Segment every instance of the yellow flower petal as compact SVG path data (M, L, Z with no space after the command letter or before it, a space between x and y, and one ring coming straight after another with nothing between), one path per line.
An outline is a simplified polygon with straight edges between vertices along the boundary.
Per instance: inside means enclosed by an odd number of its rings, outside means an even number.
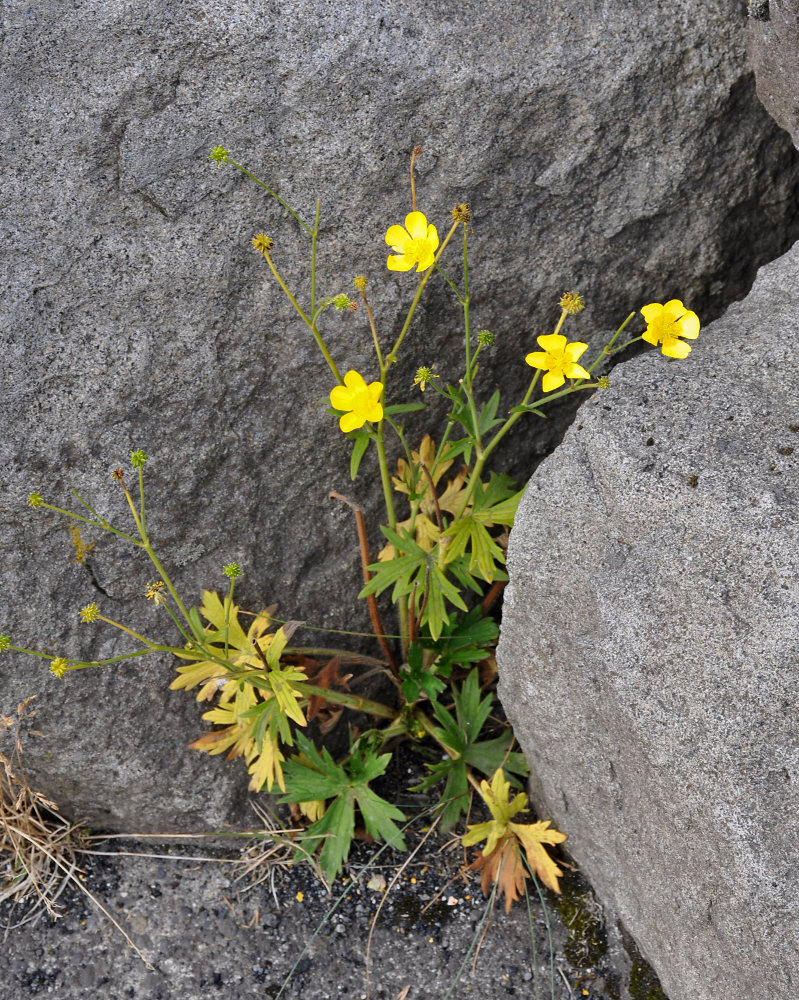
M566 377L570 379L588 379L591 377L589 372L584 368L578 364L574 363L565 363L563 366L563 371Z
M673 299L666 302L663 307L664 316L673 321L679 318L687 311L681 300Z
M346 388L340 385L335 387L330 394L330 401L333 408L344 411L351 409L353 401L354 393L352 389Z
M419 256L417 271L421 272L432 266L435 260L435 252L431 249L429 249Z
M427 220L423 213L417 211L407 214L405 221L405 226L411 237L415 240L422 240L428 238L428 225Z
M537 337L537 343L546 351L551 353L560 352L566 347L567 339L563 334L549 334Z
M653 323L662 316L664 307L658 303L653 303L642 307L641 312L647 323Z
M367 389L369 394L370 399L374 402L378 402L380 400L383 390L383 384L377 380L368 385Z
M642 335L642 339L646 342L654 346L658 345L660 338L657 332L654 332L651 327L647 327L646 331Z
M555 372L547 371L542 380L542 388L544 392L548 392L560 387L564 384L565 378L562 372L559 370Z
M682 341L668 337L664 339L662 347L662 354L668 357L683 359L687 357L692 352L692 347L688 344Z
M544 352L533 352L526 355L525 362L532 367L545 370L549 368L550 362L550 358L548 354Z
M387 231L385 237L385 242L400 253L405 251L409 247L412 242L412 238L408 232L402 227L398 225L391 225Z
M588 348L588 344L583 342L571 342L564 348L564 359L572 362L576 362Z
M676 329L679 333L679 336L694 340L698 337L700 329L700 322L697 315L693 311L688 311L676 322Z
M366 417L358 411L353 411L343 415L339 422L341 431L347 433L363 426L366 421Z
M361 375L355 370L349 370L344 377L344 383L346 387L352 390L365 389L366 385L365 381Z
M389 256L387 260L387 268L390 270L400 272L406 272L413 268L416 262L412 256Z
M379 422L383 417L383 408L381 403L376 402L363 411L366 421Z

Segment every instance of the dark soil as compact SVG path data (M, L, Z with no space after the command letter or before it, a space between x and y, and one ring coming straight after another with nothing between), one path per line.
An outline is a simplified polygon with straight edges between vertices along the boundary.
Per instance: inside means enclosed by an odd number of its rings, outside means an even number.
M92 845L114 856L85 855L81 882L125 929L154 969L150 970L113 925L78 888L68 888L60 898L62 917L9 931L0 965L0 996L15 1000L41 995L63 1000L205 1000L216 997L321 1000L337 997L418 1000L519 998L616 1000L627 997L627 980L608 946L602 913L587 884L573 871L563 881L563 897L545 892L545 906L531 886L530 911L522 900L507 915L499 901L485 929L486 902L474 876L458 874L464 859L458 842L431 835L389 891L368 886L383 877L388 885L408 855L386 851L375 860L376 845L360 843L353 849L347 873L328 893L307 864L276 872L274 883L248 886L231 860L242 855L229 841L147 842L114 839ZM387 897L374 930L367 977L367 940L382 896ZM0 911L4 924L22 915L7 903ZM425 833L412 829L408 835L409 851L418 846ZM485 935L475 964L467 958L484 931ZM207 861L190 860L203 855L218 858ZM153 854L136 857L123 851Z

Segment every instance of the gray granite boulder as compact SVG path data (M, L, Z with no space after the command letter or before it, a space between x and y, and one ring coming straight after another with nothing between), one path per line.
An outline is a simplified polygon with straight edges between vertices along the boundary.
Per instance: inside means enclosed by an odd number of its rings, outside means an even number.
M535 775L532 786L540 811L570 836L567 846L605 903L621 917L672 1000L705 1000L734 990L748 1000L790 997L799 982L797 938L799 811L799 478L799 246L761 271L749 296L702 332L689 359L671 363L655 352L616 367L608 390L585 403L559 449L540 466L527 487L510 539L509 570L499 651L500 696Z
M109 616L157 628L140 595L153 575L144 562L112 541L100 540L85 569L75 564L64 523L24 507L30 489L66 505L71 485L121 519L125 509L107 474L135 447L150 453L151 531L187 600L222 581L220 566L234 558L245 567L241 596L254 609L278 600L282 613L320 626L363 629L368 619L353 597L360 577L350 515L327 500L329 488L350 490L347 454L329 418L316 407L332 387L330 375L248 240L262 228L276 239L275 259L296 288L304 289L307 246L289 218L242 175L207 162L208 149L222 142L308 216L318 194L323 201L320 289L324 295L346 289L355 272L368 275L384 341L397 332L396 309L410 298L414 279L386 273L383 232L408 211L407 152L415 142L426 149L419 163L419 204L443 229L454 201L467 198L475 208L473 323L494 329L500 343L484 365L489 388L501 372L511 400L520 391L528 369L516 362L551 321L553 303L565 288L577 285L589 303L581 329L605 329L636 305L678 290L708 314L745 292L755 267L794 241L799 174L794 151L757 103L743 48L743 13L737 0L536 4L468 0L456 8L436 1L408 9L394 3L232 2L219 9L195 2L13 3L3 12L1 149L6 165L0 411L2 629L19 644L97 656L121 650L102 632L94 639L77 625L76 609L95 596ZM38 691L43 741L29 747L29 773L63 805L117 829L217 824L242 801L243 769L185 751L202 726L189 698L166 692L170 663L53 679L33 661L6 655L0 679L0 707ZM416 320L409 359L395 370L395 385L408 390L415 364L433 361L446 373L460 350L451 297L439 280ZM363 313L331 316L324 329L340 366L372 371ZM513 446L516 468L526 473L559 432L555 419ZM379 505L375 465L366 464L357 495L371 512Z
M747 50L755 72L757 93L765 107L778 123L792 135L795 145L799 140L799 42L799 2L795 0L767 0L752 6L746 36Z

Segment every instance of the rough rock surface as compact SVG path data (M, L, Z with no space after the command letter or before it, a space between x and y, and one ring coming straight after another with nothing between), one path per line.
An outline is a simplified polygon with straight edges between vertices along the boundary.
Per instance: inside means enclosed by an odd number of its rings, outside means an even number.
M347 455L329 418L315 407L330 389L330 375L248 241L261 228L276 238L275 258L296 288L304 278L307 247L286 215L243 176L207 162L208 149L221 141L309 216L318 193L324 203L320 290L337 293L360 271L370 276L383 339L396 332L395 309L410 298L413 278L386 275L382 233L408 211L407 151L421 142L419 203L442 228L452 202L467 197L475 209L472 322L501 336L485 370L490 383L504 366L512 398L527 376L517 360L551 320L555 297L575 283L588 298L583 329L607 327L636 305L675 292L714 312L745 291L756 263L780 253L796 237L797 171L795 152L758 105L742 46L743 13L737 0L544 4L432 2L409 10L393 3L233 2L218 10L196 2L32 4L15 0L3 9L2 140L6 226L0 407L2 627L18 644L87 656L91 633L77 626L75 610L96 595L108 616L157 630L139 595L154 574L118 544L101 539L85 570L73 564L64 522L23 505L32 488L66 506L70 484L123 520L125 507L106 475L135 447L150 453L151 531L186 598L222 582L220 566L234 558L247 569L240 593L251 608L278 601L285 616L344 628L367 624L363 609L352 610L359 579L351 516L326 500L329 488L348 489ZM165 693L172 665L121 668L102 677L74 674L59 684L31 660L3 659L0 703L7 712L23 696L39 691L42 752L28 754L32 780L97 825L140 828L187 827L229 816L243 789L241 770L184 750L203 725L185 695ZM414 363L434 361L446 372L458 350L448 289L439 281L415 328L425 351L397 367L395 386L409 386ZM371 370L367 329L361 314L331 317L324 329L341 366ZM366 465L361 500L376 509L375 469ZM540 453L543 439L530 434L517 460ZM92 655L121 651L99 631Z
M750 16L746 39L749 56L755 72L757 94L765 107L778 123L792 135L795 144L799 144L799 104L796 99L799 92L799 2L795 0L772 0L758 5L758 16Z
M688 361L670 363L656 352L616 367L610 389L583 405L559 449L539 467L526 490L510 540L509 574L499 652L500 696L536 776L534 792L544 813L569 835L568 846L605 903L617 911L673 1000L702 1000L725 993L731 983L749 1000L791 996L799 980L795 917L799 909L799 719L796 678L799 638L799 246L761 270L749 296L702 332Z

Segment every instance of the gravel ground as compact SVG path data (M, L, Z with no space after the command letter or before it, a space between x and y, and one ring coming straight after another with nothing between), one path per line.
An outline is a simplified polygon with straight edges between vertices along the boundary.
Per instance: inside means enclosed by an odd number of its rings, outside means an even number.
M0 965L0 996L15 1000L41 995L66 1000L100 999L193 1000L212 998L282 997L321 1000L340 997L421 1000L468 997L614 1000L628 995L610 951L605 951L600 911L587 886L575 873L565 878L559 916L548 893L546 914L537 896L530 907L538 958L538 973L534 971L529 917L523 900L506 915L501 904L493 912L475 967L468 959L458 984L453 985L482 925L486 904L475 876L457 876L463 852L430 837L390 889L380 888L381 876L389 884L406 855L385 853L375 861L375 845L359 844L352 854L348 882L337 881L330 895L306 864L277 871L273 882L249 887L234 864L223 860L193 861L179 855L209 853L209 843L107 841L94 844L97 850L141 852L163 856L86 856L81 882L122 925L153 968L149 969L114 926L79 890L70 887L60 898L63 914L56 922L48 919L8 932ZM387 897L373 934L367 979L367 943L375 912L383 896ZM7 902L0 910L4 923L15 916ZM550 967L547 918L551 924L553 962ZM415 847L423 835L411 834L408 846ZM211 853L231 855L229 844Z

